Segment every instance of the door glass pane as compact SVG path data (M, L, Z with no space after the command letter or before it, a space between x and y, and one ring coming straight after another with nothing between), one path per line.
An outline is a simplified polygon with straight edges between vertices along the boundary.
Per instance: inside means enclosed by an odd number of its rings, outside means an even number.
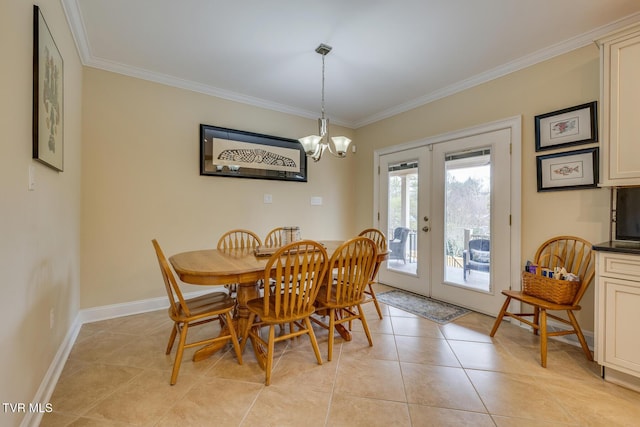
M491 157L490 148L468 152L450 153L445 156L446 181L445 186L445 249L445 282L452 284L488 292L490 291L491 243Z
M417 272L417 246L416 239L418 196L418 166L417 162L407 162L393 165L389 165L388 176L388 229L387 234L389 242L390 255L387 264L388 269L414 274Z

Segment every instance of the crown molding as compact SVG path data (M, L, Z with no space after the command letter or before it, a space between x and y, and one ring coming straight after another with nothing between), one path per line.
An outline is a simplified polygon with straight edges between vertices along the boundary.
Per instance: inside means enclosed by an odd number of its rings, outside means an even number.
M487 82L588 45L607 34L633 24L640 22L640 13L636 13L573 38L517 59L508 63L401 104L395 106L354 122L330 118L333 124L353 129L359 128L416 108ZM255 97L230 91L172 76L93 57L79 6L77 0L62 0L62 5L83 65L158 83L270 110L316 120L319 112L305 110Z
M531 66L588 45L607 34L640 22L640 13L637 13L580 35L525 56L483 73L474 76L415 99L380 112L354 123L356 129L427 104L434 101L454 94Z

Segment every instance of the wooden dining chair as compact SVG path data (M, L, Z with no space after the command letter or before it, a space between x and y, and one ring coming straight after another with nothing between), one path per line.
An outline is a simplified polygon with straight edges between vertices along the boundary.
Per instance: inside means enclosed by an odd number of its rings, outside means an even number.
M329 323L315 317L311 320L329 330L328 341L328 360L332 361L332 356L335 330L344 323L349 323L355 320L360 320L371 347L373 343L361 305L365 299L364 292L370 281L377 257L377 247L374 241L366 237L359 236L345 242L334 251L329 262L329 271L333 271L333 279L328 275L316 299L316 311L329 314Z
M247 339L250 338L260 366L265 370L265 385L270 385L275 343L305 334L309 336L318 364L322 365L322 361L317 341L309 317L315 311L314 302L327 270L327 252L321 244L310 240L301 240L281 247L270 257L266 264L264 280L274 279L277 291L273 292L269 286L265 286L263 297L249 300L247 304L250 314L243 336L242 349L246 346ZM283 327L279 335L275 335L275 325L290 324L288 333ZM263 327L268 330L266 339L262 337Z
M235 229L225 232L219 239L217 245L217 250L238 249L254 249L263 244L259 236L255 233L249 230L241 229Z
M232 342L239 364L242 365L242 355L231 313L235 306L235 301L226 292L215 292L189 299L184 298L167 260L156 239L152 239L152 243L156 253L170 305L168 311L169 316L174 323L165 354L170 354L177 335L180 335L170 381L171 386L176 383L183 355L184 349L199 346L215 343L223 345L227 340ZM187 342L187 335L189 328L212 322L217 320L221 323L221 331L219 336L190 343Z
M225 232L219 239L217 245L218 250L244 249L249 250L254 250L263 244L257 234L249 230L243 229L235 229ZM231 296L235 298L237 295L237 283L233 283L225 285L225 287Z
M383 317L373 286L377 281L378 272L382 261L376 260L368 285L364 292L368 297L365 302L373 302L380 319L384 318ZM388 252L386 235L379 230L374 228L368 228L359 233L359 236L367 237L373 240L376 245L378 250L378 254Z
M281 246L282 242L281 237L281 232L283 229L283 227L277 227L268 232L264 240L264 246L271 248Z
M572 334L576 335L588 360L592 362L593 358L574 313L581 309L580 301L594 277L595 271L595 255L592 250L592 245L587 241L578 237L568 236L558 236L548 240L541 245L534 256L534 263L540 268L546 268L565 267L567 271L580 277L581 283L572 301L566 304L560 304L552 302L526 294L522 291L506 290L502 291L506 299L497 317L491 332L491 338L495 335L505 316L517 319L533 328L533 333L537 335L540 333L540 352L541 366L546 368L547 360L547 339L551 336L559 336ZM533 307L533 312L527 313L513 313L508 311L512 299ZM547 318L551 318L557 321L570 326L571 330L548 331L547 324ZM550 311L565 311L567 316L568 320L547 312ZM527 318L533 317L532 322Z

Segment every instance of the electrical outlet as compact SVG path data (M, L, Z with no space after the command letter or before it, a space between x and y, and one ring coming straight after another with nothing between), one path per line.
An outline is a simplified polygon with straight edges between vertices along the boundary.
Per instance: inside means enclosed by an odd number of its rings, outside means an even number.
M270 194L264 194L264 196L263 200L264 204L271 204L273 200L272 199L272 195Z

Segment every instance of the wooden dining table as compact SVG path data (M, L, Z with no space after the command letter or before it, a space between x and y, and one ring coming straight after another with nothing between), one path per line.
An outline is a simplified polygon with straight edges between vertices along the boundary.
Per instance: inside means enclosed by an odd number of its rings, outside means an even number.
M180 280L188 284L211 286L218 286L237 283L237 309L236 313L237 329L240 334L245 329L249 316L247 302L252 299L260 297L258 281L264 278L268 256L256 256L254 249L205 249L179 253L171 256L169 260ZM225 345L225 343L213 343L196 351L193 357L194 361L205 359ZM329 256L345 241L339 240L321 241ZM389 253L378 253L378 262L386 259Z

